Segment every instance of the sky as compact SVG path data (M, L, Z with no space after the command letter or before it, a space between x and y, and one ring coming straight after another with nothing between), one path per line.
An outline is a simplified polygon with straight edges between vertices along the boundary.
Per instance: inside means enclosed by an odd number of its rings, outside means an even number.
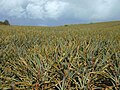
M74 24L85 23L98 22L102 22L111 21L120 20L120 0L0 0L0 21L5 20L5 19L9 20L10 24L15 25L24 25L43 26L52 26L68 24Z

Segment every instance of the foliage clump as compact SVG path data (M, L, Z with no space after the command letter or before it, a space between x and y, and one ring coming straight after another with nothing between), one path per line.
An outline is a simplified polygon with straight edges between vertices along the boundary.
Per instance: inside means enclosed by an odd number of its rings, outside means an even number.
M7 20L3 21L5 22L0 21L0 25L10 25L9 21Z

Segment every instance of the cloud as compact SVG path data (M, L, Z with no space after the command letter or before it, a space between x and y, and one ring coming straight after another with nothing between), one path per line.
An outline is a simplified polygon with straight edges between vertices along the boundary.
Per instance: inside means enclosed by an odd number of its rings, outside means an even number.
M1 0L0 5L0 13L4 15L13 16L18 17L22 17L25 12L23 11L26 10L22 7L26 4L26 1L22 0L10 0L12 1L8 0Z
M69 19L74 20L90 21L99 21L112 20L116 20L120 19L120 8L119 6L120 0L1 0L0 3L0 15L8 17L15 17L16 19L19 18L23 19L23 18L27 19L31 19L34 20L39 19L45 21L57 21L64 22L68 21L69 23ZM70 22L72 22L71 20Z
M2 0L0 3L0 5L2 8L1 7L0 11L2 14L6 14L6 13L10 16L15 16L19 18L21 17L24 18L22 17L26 18L39 19L56 19L60 17L63 13L68 4L65 2L57 0L11 0L13 1L8 0L4 1L6 0Z
M106 19L106 18L109 18L110 16L114 15L112 12L113 12L112 10L115 4L115 3L117 0L100 0L96 4L94 8L95 8L94 11L93 15L91 16L91 19ZM96 7L96 8L95 7Z
M119 2L120 4L120 0L91 0L87 1L89 0L83 0L85 1L81 0L77 1L79 0L74 0L74 1L72 0L67 1L69 0L67 0L63 0L69 2L69 6L67 10L68 10L69 14L68 12L68 17L72 17L71 16L75 18L87 20L97 20L102 19L102 20L110 18L115 18L115 14L116 15L118 16L116 17L120 19L119 14L120 16L120 8L118 4ZM114 12L116 13L113 13Z
M45 6L45 9L47 12L46 11L47 17L52 18L60 18L58 17L62 15L60 14L63 14L65 9L68 5L69 4L61 1L57 1L53 0L55 1L50 2L52 1L48 1ZM49 15L49 16L48 17L48 15Z

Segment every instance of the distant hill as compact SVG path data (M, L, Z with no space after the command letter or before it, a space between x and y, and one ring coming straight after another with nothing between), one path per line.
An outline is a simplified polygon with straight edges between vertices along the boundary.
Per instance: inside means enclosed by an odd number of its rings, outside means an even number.
M9 21L7 20L3 21L5 22L1 21L0 20L0 25L10 25Z

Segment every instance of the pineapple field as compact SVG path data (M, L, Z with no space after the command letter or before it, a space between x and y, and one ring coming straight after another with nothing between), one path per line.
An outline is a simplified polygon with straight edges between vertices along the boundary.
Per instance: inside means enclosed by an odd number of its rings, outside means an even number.
M120 21L113 21L111 22L94 23L88 24L81 24L69 25L49 27L50 26L43 26L39 27L35 26L12 26L0 25L0 90L120 90Z

